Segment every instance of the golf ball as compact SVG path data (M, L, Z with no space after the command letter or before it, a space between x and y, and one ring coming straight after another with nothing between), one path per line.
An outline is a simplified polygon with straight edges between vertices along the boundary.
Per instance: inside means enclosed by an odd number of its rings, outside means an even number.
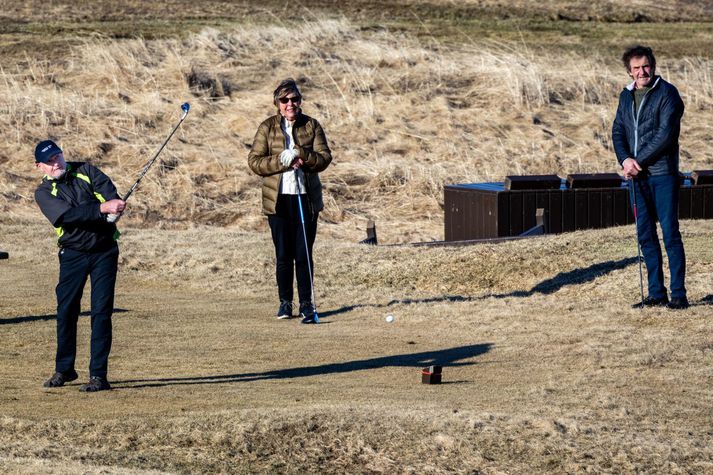
M386 322L390 323L394 321L394 316L392 315L387 315L385 319L386 321Z

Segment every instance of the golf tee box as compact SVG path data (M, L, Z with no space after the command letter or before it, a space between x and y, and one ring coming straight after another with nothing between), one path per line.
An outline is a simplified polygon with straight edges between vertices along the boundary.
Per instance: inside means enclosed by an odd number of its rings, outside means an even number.
M433 365L422 369L422 384L440 384L442 380L442 367Z

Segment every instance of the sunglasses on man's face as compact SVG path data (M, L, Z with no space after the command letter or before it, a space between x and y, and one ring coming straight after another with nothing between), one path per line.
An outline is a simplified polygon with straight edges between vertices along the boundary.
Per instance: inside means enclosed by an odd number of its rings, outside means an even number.
M292 102L293 104L297 104L301 102L301 97L297 96L299 97L283 97L278 99L280 103L285 104L289 103L287 102Z

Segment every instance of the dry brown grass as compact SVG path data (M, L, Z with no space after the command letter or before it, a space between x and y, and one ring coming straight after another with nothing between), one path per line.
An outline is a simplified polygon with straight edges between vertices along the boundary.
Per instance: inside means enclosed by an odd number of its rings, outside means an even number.
M383 30L366 31L346 20L317 19L298 23L278 22L273 26L244 26L224 30L208 29L185 39L111 41L91 38L54 64L29 58L26 64L2 72L0 84L1 131L0 162L5 164L0 192L6 199L0 209L4 213L34 213L31 192L37 179L31 166L32 145L48 135L59 139L70 158L91 160L111 174L124 191L179 117L179 103L190 99L194 110L132 201L129 224L187 225L194 223L236 226L246 230L264 230L259 204L259 179L248 170L244 160L258 122L273 111L269 99L276 77L296 76L303 84L306 111L323 122L335 154L334 166L324 173L327 206L323 216L329 235L354 240L367 219L389 224L380 233L386 243L438 239L442 236L442 187L444 183L500 180L508 174L597 172L615 169L609 144L610 126L618 91L627 78L611 58L531 52L526 45L471 38L456 47ZM679 87L687 105L682 141L684 170L711 168L713 159L708 130L713 91L710 60L696 56L659 59L661 73ZM305 41L289 42L296 33Z
M310 1L310 10L288 12L283 1L243 2L48 2L54 22L46 26L32 2L0 2L0 50L10 53L0 72L0 248L11 253L0 265L0 472L10 473L713 473L713 343L710 330L713 274L712 225L704 221L683 221L692 308L684 312L628 308L639 297L633 227L574 233L500 244L457 248L369 247L358 245L366 219L375 219L381 242L398 243L442 238L442 186L447 183L498 180L509 174L614 171L608 135L618 92L626 80L614 55L634 35L656 45L661 73L679 87L687 106L682 139L684 170L712 168L710 125L713 98L710 24L613 24L597 21L551 22L551 17L632 21L642 10L653 20L710 20L708 3L683 1L589 2L400 1L384 4L358 0L345 7L329 0ZM40 385L53 369L56 266L53 233L31 200L38 178L30 158L35 141L50 136L59 139L70 158L90 160L108 172L124 192L179 117L179 105L188 99L194 108L130 203L131 211L122 221L121 258L110 372L114 392L80 395L76 385L45 392ZM259 206L259 179L246 168L247 150L259 121L273 111L268 98L277 78L291 75L302 81L306 112L323 122L336 159L323 176L326 202L316 246L316 292L324 325L307 327L275 320L274 257ZM435 362L445 364L444 386L420 385L420 369ZM86 377L89 317L82 317L78 369Z
M705 473L713 469L711 422L713 343L709 332L713 254L709 245L713 227L707 221L684 221L683 230L689 258L689 294L695 306L684 312L629 309L639 293L631 227L568 234L500 244L458 248L366 247L321 237L316 248L316 282L323 325L304 327L295 320L279 322L273 316L272 256L266 235L204 226L184 231L125 228L115 319L115 342L110 363L114 392L87 396L78 393L76 383L57 391L43 391L39 384L51 371L54 342L52 289L55 281L51 242L42 238L47 225L39 219L3 221L3 240L12 251L0 274L0 359L5 362L0 369L0 464L10 473L82 471L88 473L155 470L177 473L251 472L410 473L480 472L485 473ZM444 364L444 386L420 385L420 368L436 362ZM88 317L82 317L78 369L85 375L88 335ZM397 318L391 325L383 320L387 313Z

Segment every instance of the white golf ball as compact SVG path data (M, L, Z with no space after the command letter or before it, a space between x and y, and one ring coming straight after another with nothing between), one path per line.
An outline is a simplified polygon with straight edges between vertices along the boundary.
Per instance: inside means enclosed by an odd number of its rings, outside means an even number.
M387 323L392 323L394 320L394 316L392 315L387 315L385 319Z

